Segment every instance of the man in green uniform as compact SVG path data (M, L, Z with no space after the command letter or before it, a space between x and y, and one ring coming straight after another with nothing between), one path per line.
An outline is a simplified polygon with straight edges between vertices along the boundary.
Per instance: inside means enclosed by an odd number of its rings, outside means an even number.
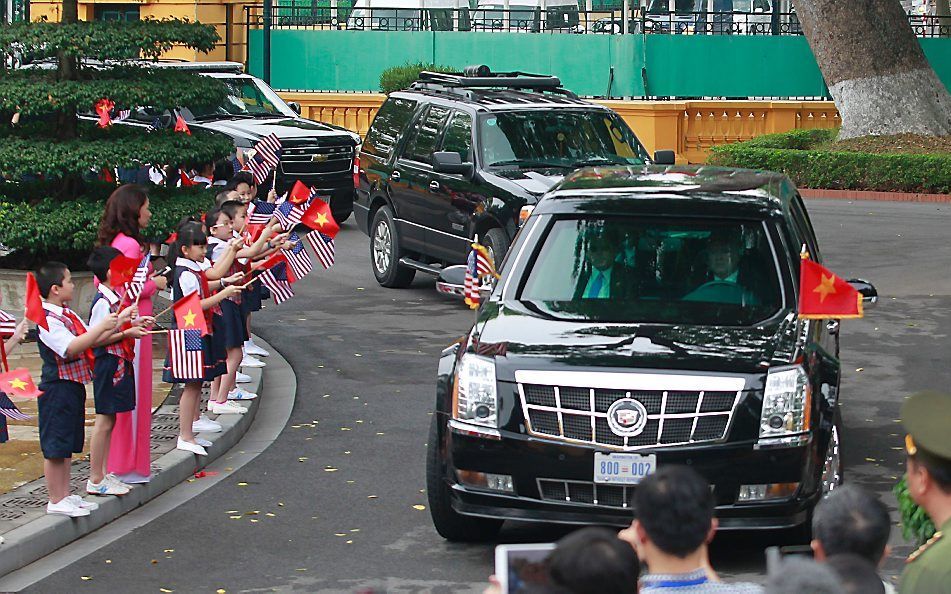
M902 405L901 420L908 433L905 439L907 458L906 473L909 493L917 504L924 509L938 529L930 540L909 556L900 584L900 594L951 594L951 395L932 392L922 392L912 396Z

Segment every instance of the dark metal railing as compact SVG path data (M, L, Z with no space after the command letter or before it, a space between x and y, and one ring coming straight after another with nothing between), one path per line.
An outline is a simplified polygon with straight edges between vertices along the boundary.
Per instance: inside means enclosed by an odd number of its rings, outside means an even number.
M802 28L795 12L771 12L649 11L632 6L625 30L624 9L579 10L573 6L536 7L514 6L505 11L500 0L497 5L477 8L427 8L423 9L375 7L354 9L349 6L331 7L274 6L270 25L271 29L359 30L386 31L470 31L591 34L769 35L803 35ZM951 17L925 16L909 14L907 20L918 37L951 37ZM263 5L245 5L245 24L246 28L263 28L265 24Z

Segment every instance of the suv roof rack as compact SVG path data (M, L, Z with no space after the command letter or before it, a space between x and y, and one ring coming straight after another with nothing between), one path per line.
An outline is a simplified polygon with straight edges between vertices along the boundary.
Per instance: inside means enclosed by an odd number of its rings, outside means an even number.
M561 87L561 80L557 76L533 74L518 71L497 73L492 73L486 65L467 66L462 73L451 73L424 71L420 72L418 80L411 85L410 89L437 91L468 95L464 90L469 89L500 89L544 91L566 95L573 98L577 95Z

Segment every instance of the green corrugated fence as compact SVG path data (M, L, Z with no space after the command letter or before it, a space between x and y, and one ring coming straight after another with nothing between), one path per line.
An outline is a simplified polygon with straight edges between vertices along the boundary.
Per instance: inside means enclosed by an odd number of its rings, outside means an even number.
M271 84L275 89L309 91L379 91L379 74L388 67L418 61L458 67L474 64L488 64L494 71L516 70L560 76L566 88L586 97L777 97L790 98L827 96L827 89L804 36L637 35L551 34L437 31L349 31L343 30L272 29ZM920 39L923 49L945 85L951 88L951 39ZM262 30L250 30L249 71L259 76L262 70Z

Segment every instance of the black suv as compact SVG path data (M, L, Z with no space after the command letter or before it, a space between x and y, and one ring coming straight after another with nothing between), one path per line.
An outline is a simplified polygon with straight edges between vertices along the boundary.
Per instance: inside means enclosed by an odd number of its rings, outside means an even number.
M631 500L637 482L661 465L690 464L712 484L721 529L809 528L811 513L819 498L841 482L839 394L840 373L838 320L804 320L796 313L801 251L821 263L821 253L804 205L790 179L775 173L707 167L663 167L585 168L567 177L538 203L518 235L468 335L443 352L438 366L436 406L428 442L427 483L431 514L438 533L451 540L492 538L504 519L624 525L632 520ZM877 298L873 285L850 280L869 302Z
M371 237L371 264L378 283L388 287L408 286L417 270L438 274L433 266L464 263L470 243L477 236L498 262L504 256L517 229L521 207L532 204L567 173L579 167L594 164L643 164L648 159L643 147L626 123L611 109L582 100L562 87L557 77L509 73L492 75L486 67L469 67L464 74L423 73L409 90L391 93L373 120L358 157L355 210L356 224ZM674 163L672 151L658 151L657 158Z

